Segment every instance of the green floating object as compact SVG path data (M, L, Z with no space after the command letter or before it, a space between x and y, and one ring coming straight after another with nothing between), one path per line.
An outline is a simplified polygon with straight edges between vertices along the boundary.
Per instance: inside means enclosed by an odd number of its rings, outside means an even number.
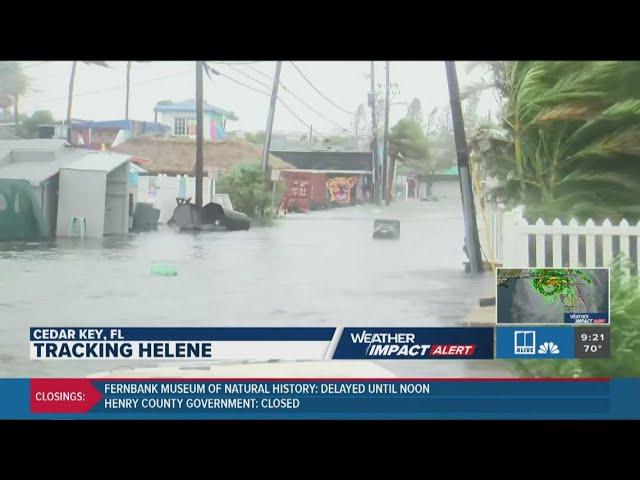
M170 276L177 276L177 271L175 267L169 265L161 264L154 264L151 268L151 275Z

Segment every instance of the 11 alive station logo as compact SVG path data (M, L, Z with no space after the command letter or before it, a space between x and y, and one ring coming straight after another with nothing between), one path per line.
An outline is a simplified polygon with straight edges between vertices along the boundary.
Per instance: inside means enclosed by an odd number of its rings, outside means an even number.
M355 333L350 333L351 340L353 344L367 344L365 355L367 357L386 357L393 358L410 357L412 358L445 356L450 357L472 357L476 349L476 344L436 344L420 343L416 341L416 335L413 333L374 333L365 330Z

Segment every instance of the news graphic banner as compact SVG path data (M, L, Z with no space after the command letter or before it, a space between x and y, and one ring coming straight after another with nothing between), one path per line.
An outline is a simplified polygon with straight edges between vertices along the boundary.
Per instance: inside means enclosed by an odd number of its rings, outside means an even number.
M113 327L93 328L33 327L30 331L30 359L36 360L273 360L388 359L494 359L494 328L488 328L117 328Z
M0 418L5 419L420 419L640 419L640 379L315 379L101 379L0 379Z

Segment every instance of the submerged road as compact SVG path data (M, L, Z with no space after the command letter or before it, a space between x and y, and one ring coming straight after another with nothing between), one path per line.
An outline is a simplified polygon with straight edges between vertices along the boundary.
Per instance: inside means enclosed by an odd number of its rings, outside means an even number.
M240 232L179 233L164 225L156 232L97 240L61 239L51 243L0 243L0 376L80 376L128 364L120 361L31 361L28 357L28 328L32 326L457 326L482 297L492 295L494 288L491 272L473 278L463 272L463 225L459 199L436 202L398 202L389 207L361 206L290 215L279 220L275 226ZM403 376L503 376L508 374L494 362L444 361L388 361L379 363ZM401 220L400 241L371 240L374 218L393 218ZM177 268L178 277L160 277L149 274L152 263L167 263ZM134 366L152 366L152 362L129 362Z

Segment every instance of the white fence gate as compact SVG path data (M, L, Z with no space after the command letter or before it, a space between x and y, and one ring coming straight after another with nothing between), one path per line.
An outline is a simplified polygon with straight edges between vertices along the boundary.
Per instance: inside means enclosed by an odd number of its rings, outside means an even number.
M486 210L484 214L479 212L477 221L480 241L484 256L489 260L493 257L498 264L508 268L547 267L609 267L613 259L620 253L629 260L631 273L638 275L638 266L640 258L640 223L631 225L624 219L614 226L610 220L606 220L597 226L592 219L581 225L574 219L565 226L557 219L547 226L541 218L531 225L524 217L524 208L520 207L510 210L493 207Z

